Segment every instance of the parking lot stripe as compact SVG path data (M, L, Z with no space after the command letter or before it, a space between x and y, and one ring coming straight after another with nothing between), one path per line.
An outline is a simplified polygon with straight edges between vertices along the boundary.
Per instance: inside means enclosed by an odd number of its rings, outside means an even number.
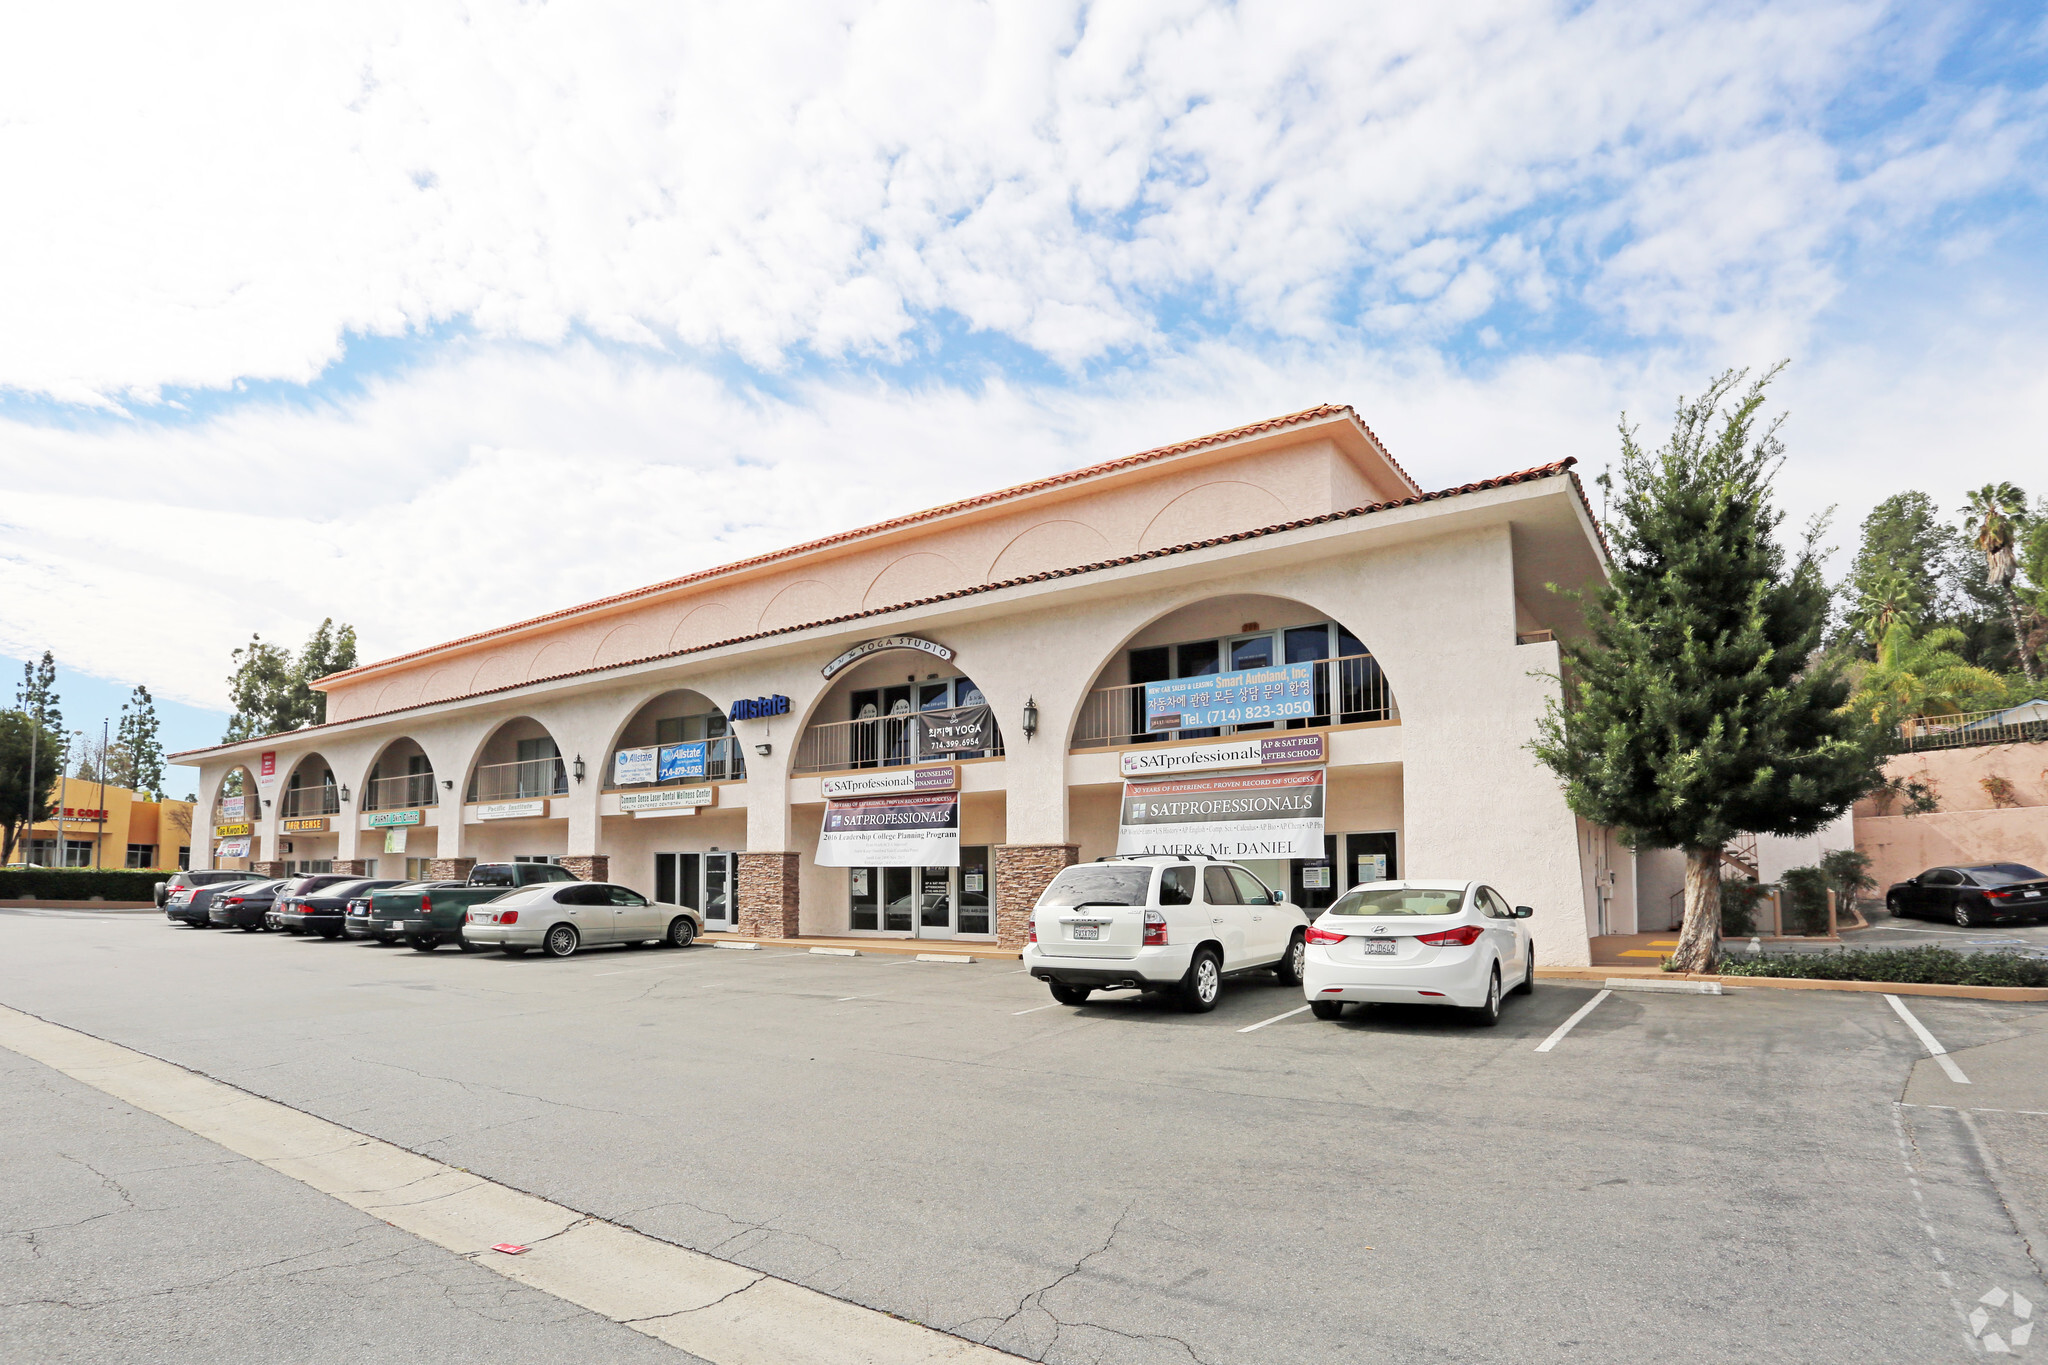
M578 1306L716 1365L802 1360L812 1365L996 1365L1019 1357L815 1291L767 1273L662 1240L451 1166L146 1054L0 1006L0 1046L51 1068L517 1283ZM491 1253L507 1242L527 1249L517 1257Z
M1307 1011L1310 1007L1307 1003L1297 1008L1238 1030L1241 1033L1248 1033Z
M1603 988L1590 1000L1555 1029L1535 1050L1540 1053L1548 1053L1559 1042L1600 1003L1613 992Z
M1012 1018L1020 1015L1027 1014L1055 1007L1060 1002L1053 1002L1028 1009L1012 1012Z
M1959 1084L1970 1084L1968 1078L1948 1054L1945 1048L1913 1014L1897 995L1887 994L1884 997L1899 1016L1908 1026L1952 1081Z

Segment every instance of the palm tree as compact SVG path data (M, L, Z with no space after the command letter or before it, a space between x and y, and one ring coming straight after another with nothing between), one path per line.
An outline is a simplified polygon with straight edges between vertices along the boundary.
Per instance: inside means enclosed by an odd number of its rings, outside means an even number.
M1877 642L1877 660L1862 672L1848 706L1866 712L1875 724L1888 727L1909 716L1948 715L1970 709L1968 704L1986 693L1998 694L2003 682L1995 673L1968 663L1957 651L1967 637L1955 627L1939 627L1916 639L1910 624L1901 621L1889 626Z
M2040 682L2040 669L2028 644L2018 600L2012 586L2017 569L2016 544L2021 523L2027 519L2025 494L2009 481L1986 485L1967 494L1965 529L1973 536L1976 549L1985 556L1988 584L2004 598L2021 663L2030 681Z
M1896 570L1888 570L1878 575L1865 591L1858 609L1864 631L1874 645L1896 624L1916 624L1924 606L1907 577Z

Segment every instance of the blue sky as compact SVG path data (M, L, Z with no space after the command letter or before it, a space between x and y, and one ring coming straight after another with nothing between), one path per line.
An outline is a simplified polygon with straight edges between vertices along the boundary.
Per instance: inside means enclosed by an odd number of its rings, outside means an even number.
M59 6L0 21L0 166L14 190L0 267L11 315L0 352L0 651L16 660L52 648L87 711L148 682L188 743L218 738L229 652L252 633L296 645L327 615L355 623L372 658L964 494L1325 401L1351 402L1425 485L1443 486L1572 454L1597 467L1623 409L1654 435L1676 397L1722 367L1795 360L1776 391L1793 415L1781 491L1793 521L1835 505L1841 543L1872 502L1915 485L1952 507L1971 483L2030 476L2048 418L2048 20L2038 5L1849 2L1469 5L846 3L715 8L414 3L139 14L113 32Z

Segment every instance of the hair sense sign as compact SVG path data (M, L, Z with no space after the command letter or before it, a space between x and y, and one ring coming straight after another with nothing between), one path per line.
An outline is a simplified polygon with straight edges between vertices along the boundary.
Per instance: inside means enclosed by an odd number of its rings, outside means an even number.
M1121 808L1118 854L1200 853L1219 858L1319 858L1323 856L1325 772L1316 769L1265 774L1250 774L1125 783Z

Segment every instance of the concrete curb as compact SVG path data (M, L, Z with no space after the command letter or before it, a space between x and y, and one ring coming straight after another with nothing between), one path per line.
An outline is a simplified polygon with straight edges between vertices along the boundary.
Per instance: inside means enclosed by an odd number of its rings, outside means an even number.
M813 946L807 951L815 955L826 955L852 957L861 956L860 950L851 948Z
M1609 984L1618 979L1719 982L1725 990L1744 988L1870 992L2024 1003L2048 1002L2048 987L1995 987L1915 983L1842 981L1788 978L1669 973L1655 968L1619 968L1607 967L1537 968L1537 979L1582 980Z

